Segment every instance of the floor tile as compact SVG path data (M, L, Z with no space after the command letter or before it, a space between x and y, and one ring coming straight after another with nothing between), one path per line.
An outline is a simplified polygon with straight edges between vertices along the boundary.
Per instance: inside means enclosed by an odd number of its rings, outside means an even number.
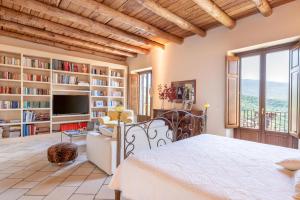
M6 178L8 179L4 179L0 181L0 193L1 193L8 189L22 180L23 179L12 179Z
M75 186L80 186L84 180L85 180L87 176L72 176L74 175L70 176L60 185L63 186L72 186L77 187Z
M38 184L40 183L38 182L24 181L22 181L18 183L11 188L27 189L30 189L34 187Z
M52 191L44 200L66 200L70 198L77 188L78 187L66 187L60 186L56 188L54 188L56 189Z
M16 200L22 196L22 195L28 191L28 189L9 189L4 192L0 194L0 199L3 200Z
M107 185L103 185L98 193L95 198L96 199L114 199L114 190L109 189Z
M84 167L80 166L82 167L80 167L73 172L72 175L87 175L91 174L94 169L95 168L86 167L88 168Z
M91 175L87 177L87 178L80 186L77 190L76 193L85 194L96 194L99 190L103 184L106 178L106 175L102 174L91 174Z
M27 181L40 181L38 182L45 180L49 175L50 177L51 172L35 172L35 173L25 179Z
M0 173L0 181L10 176L11 175L13 174L11 173ZM0 163L0 165L1 165L1 164Z
M28 170L24 171L25 170L20 171L16 173L15 173L8 178L22 178L22 179L26 178L36 172L37 171Z
M64 178L58 177L52 176L54 177L49 177L44 181L37 185L29 191L26 195L41 195L39 196L47 195L57 186L64 181Z
M22 197L17 200L41 200L46 196L22 196Z
M79 194L75 194L73 195L68 199L71 200L93 200L94 199L94 195L87 195Z

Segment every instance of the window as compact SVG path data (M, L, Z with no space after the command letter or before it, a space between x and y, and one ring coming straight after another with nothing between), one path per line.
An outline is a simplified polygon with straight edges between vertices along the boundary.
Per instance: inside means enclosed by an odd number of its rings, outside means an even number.
M145 71L147 72L143 72L139 73L139 115L150 116L151 114L151 98L150 91L152 83L152 71Z

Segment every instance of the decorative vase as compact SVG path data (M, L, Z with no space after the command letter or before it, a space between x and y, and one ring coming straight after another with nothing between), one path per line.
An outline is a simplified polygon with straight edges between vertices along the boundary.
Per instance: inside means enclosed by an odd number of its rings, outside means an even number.
M87 73L88 69L89 68L85 65L82 66L82 71L83 73Z

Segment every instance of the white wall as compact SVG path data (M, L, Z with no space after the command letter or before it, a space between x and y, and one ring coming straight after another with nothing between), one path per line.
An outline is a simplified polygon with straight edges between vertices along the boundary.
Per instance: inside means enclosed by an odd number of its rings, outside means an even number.
M274 13L269 17L264 17L258 14L248 17L238 21L236 26L232 31L224 27L219 27L209 31L204 39L198 36L187 37L182 45L170 44L164 50L160 49L153 49L149 55L145 56L140 56L134 59L128 59L128 66L135 69L138 67L152 66L153 70L153 87L155 92L154 97L154 108L160 107L160 103L156 89L158 84L174 81L197 79L197 103L196 107L199 108L207 101L211 106L209 110L208 131L216 134L223 135L227 132L224 127L224 110L225 56L228 51L241 48L291 37L300 36L300 0L296 1L274 9Z

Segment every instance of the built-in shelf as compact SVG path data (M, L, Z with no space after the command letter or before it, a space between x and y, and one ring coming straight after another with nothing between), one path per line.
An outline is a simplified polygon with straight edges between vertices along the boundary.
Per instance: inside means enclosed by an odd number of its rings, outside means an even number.
M87 122L91 120L88 119L86 120L77 120L63 121L52 122L52 124L63 124L74 123Z
M65 90L67 89L59 90L55 89L54 88L53 93L60 92L66 92L69 93L67 92L74 93L90 93L90 90Z
M38 84L52 84L50 82L38 81L32 81L24 80L23 83L27 83Z
M49 123L52 121L35 121L31 122L22 122L22 124L38 124Z
M3 126L8 126L21 125L21 122L17 122L15 123L0 123L0 127Z
M53 115L52 118L61 118L76 117L83 117L90 116L90 114L73 114L75 115L69 114L71 115Z
M0 111L19 111L23 109L18 108L8 108L6 109L0 109Z
M38 95L28 94L24 95L26 94L22 95L25 97L51 97L51 95Z
M21 66L20 65L6 64L0 64L0 66L4 67L13 68L21 69Z
M96 77L109 78L109 76L107 75L93 74L91 74L92 77Z
M104 85L91 85L91 87L105 88L108 88L110 86Z
M8 79L0 79L1 82L13 82L20 83L21 81L22 80Z
M72 84L68 84L56 83L52 85L55 86L65 86L69 87L67 86L72 87L85 87L86 88L90 86L88 85L82 85Z
M118 89L124 89L126 87L121 87L113 86L109 86L107 87Z
M23 110L33 110L31 111L40 110L51 110L51 108L23 108Z
M55 73L59 73L68 74L80 75L89 76L90 74L89 73L77 72L66 71L60 70L51 70Z
M109 78L116 79L121 79L121 80L125 78L123 77L121 77L109 76Z
M5 94L1 93L0 96L6 96L17 97L22 95L20 94Z
M112 108L107 106L103 106L101 107L90 107L93 109L103 109Z

